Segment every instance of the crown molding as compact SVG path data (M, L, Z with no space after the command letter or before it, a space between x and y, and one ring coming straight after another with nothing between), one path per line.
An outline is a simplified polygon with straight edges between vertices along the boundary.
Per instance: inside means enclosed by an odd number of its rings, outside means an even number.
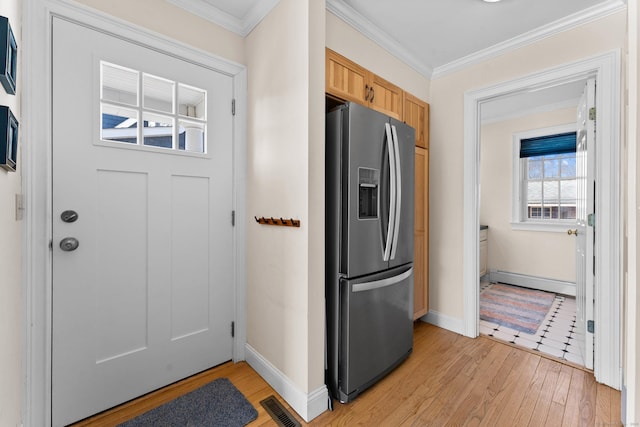
M513 51L555 35L574 28L619 12L626 10L626 1L622 0L610 0L566 17L490 47L479 51L444 65L435 68L432 75L433 80L458 71L470 66L500 55Z
M237 18L202 0L167 0L168 2L193 14L201 17L243 37L247 36L277 4L280 0L264 0L256 1L254 7L241 19Z
M347 4L340 0L326 0L326 9L344 21L362 34L417 71L426 77L430 79L433 71L429 65L422 62L406 49L401 44L379 28Z
M389 35L378 28L371 22L341 0L326 0L326 8L355 29L422 74L429 79L439 78L500 55L507 53L581 25L591 22L626 9L626 0L611 0L576 13L513 38L446 64L434 68L420 60Z

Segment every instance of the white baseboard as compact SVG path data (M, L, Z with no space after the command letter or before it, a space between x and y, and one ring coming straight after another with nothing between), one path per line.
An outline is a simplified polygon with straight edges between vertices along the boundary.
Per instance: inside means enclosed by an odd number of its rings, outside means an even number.
M302 417L307 423L324 412L328 409L328 401L329 397L326 385L308 393L302 392L290 381L288 377L273 365L252 347L248 344L245 344L245 354L247 363L294 409L296 413Z
M463 319L456 318L445 315L436 311L430 310L426 315L420 318L420 320L451 331L459 334L464 335L464 324Z
M497 282L509 284L566 295L572 296L576 296L576 290L575 283L571 282L526 275L495 270L491 270L489 274L489 278L491 282Z

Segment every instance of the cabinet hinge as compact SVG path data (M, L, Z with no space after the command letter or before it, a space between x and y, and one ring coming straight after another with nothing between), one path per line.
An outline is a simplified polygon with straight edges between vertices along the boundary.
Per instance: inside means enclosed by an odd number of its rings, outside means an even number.
M596 120L596 109L595 107L591 107L589 110L589 120Z
M233 114L235 117L236 111L236 100L234 99L232 99L231 108L232 112L232 116Z
M594 333L594 321L592 320L588 320L587 323L587 331L590 333Z
M235 323L233 320L231 323L231 337L234 337L235 335Z
M234 209L231 213L231 222L232 226L235 226L235 211Z

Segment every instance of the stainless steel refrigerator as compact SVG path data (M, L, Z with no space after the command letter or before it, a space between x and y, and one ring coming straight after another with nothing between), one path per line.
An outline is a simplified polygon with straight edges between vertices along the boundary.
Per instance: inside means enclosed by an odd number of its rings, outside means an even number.
M326 120L326 296L327 333L326 382L332 397L344 403L353 400L357 395L387 374L410 355L413 342L413 281L414 177L415 133L413 128L395 119L354 103L348 103L328 113Z

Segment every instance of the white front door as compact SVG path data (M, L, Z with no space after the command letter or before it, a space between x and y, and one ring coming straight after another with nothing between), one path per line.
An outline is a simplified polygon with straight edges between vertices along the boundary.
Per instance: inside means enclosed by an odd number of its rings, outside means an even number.
M231 324L234 318L233 230L232 127L233 78L229 76L89 28L54 17L53 28L52 263L52 419L54 427L76 421L233 358Z
M594 316L594 228L589 225L589 216L594 214L595 180L595 119L590 118L590 112L595 105L595 79L589 79L586 84L577 109L576 165L577 189L577 199L576 214L577 226L575 231L576 243L576 324L578 331L578 344L584 360L586 368L593 369L594 365L594 340L593 327L589 327L589 323L594 321Z

